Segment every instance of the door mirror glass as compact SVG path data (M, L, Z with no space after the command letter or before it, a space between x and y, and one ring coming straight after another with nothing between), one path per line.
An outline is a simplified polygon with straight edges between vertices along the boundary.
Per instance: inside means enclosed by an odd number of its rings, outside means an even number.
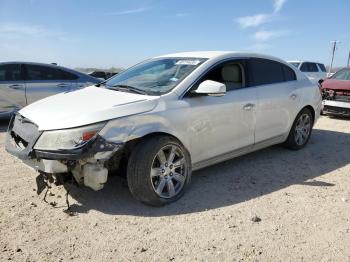
M195 91L196 94L204 94L214 96L221 96L225 95L226 91L226 87L225 84L218 82L210 80L206 80L201 83Z

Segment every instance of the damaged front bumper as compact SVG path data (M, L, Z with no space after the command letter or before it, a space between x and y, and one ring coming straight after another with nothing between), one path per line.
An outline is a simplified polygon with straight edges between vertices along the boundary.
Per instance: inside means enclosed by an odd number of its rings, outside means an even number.
M82 146L78 148L70 150L44 151L34 149L35 144L38 140L42 132L38 130L38 126L34 123L18 114L11 119L7 133L5 149L11 154L19 158L27 165L40 172L51 174L58 174L71 172L78 183L83 184L95 190L102 189L107 180L108 172L106 164L110 159L123 149L124 143L115 143L109 142L99 135Z
M343 116L350 116L350 102L337 101L333 100L323 100L323 113L328 114Z

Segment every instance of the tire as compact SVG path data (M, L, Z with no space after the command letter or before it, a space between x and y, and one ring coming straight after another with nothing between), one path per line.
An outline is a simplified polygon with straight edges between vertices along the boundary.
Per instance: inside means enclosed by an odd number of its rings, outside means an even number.
M141 142L136 146L129 157L127 169L127 180L130 192L136 199L148 205L157 206L161 206L175 201L182 197L190 182L191 176L191 160L188 152L183 145L173 138L168 136L156 136Z
M293 124L287 139L284 144L287 148L294 150L298 150L303 148L308 142L310 138L312 132L313 122L314 122L313 115L310 110L311 109L305 108L304 109L300 111L295 120ZM306 130L306 123L303 128L303 124L300 121L307 123L306 119L309 119L309 125L307 133ZM305 135L301 135L302 132Z

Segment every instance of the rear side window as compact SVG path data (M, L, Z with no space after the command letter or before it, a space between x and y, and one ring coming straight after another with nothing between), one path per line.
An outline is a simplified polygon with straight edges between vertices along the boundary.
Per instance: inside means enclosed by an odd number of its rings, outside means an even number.
M26 65L26 80L43 81L67 80L72 80L77 79L77 76L66 71L64 71L58 68L49 67L38 65Z
M75 80L79 78L78 76L70 72L62 70L59 70L62 72L63 76L63 78L61 79L66 80Z
M282 82L295 80L296 78L293 70L286 66L280 63L273 61L265 59L251 59L250 62L249 74L252 82L255 86L262 85L278 83Z
M4 65L0 65L0 81L17 81L22 80L21 73L20 64L6 64Z
M326 72L326 68L325 68L324 64L320 64L320 62L318 65L322 72Z
M303 72L318 72L318 69L316 63L304 62L301 67L300 70Z

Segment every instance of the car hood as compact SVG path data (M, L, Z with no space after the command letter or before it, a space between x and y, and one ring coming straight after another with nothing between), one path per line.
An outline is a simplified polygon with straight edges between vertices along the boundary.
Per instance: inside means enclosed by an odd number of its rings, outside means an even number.
M19 111L21 115L38 125L39 130L48 130L63 129L81 126L130 115L151 111L158 104L159 96L150 96L116 91L92 86L77 91L64 93L49 97L34 103L26 107Z
M350 92L350 81L348 80L342 80L330 79L326 79L322 84L322 89L342 90L349 90Z

